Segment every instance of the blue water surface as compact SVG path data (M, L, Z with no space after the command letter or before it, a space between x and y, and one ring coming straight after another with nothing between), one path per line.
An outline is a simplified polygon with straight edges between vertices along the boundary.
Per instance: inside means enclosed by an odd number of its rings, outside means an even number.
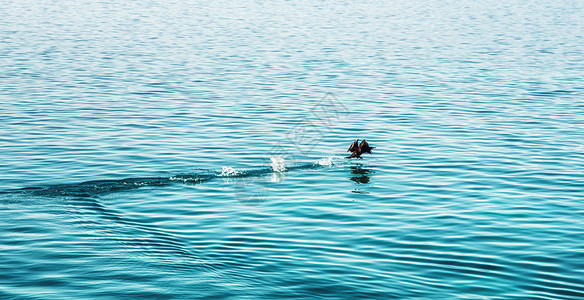
M584 299L584 1L279 1L108 1L6 1L0 5L0 299ZM349 144L359 137L377 148L360 159L344 159Z

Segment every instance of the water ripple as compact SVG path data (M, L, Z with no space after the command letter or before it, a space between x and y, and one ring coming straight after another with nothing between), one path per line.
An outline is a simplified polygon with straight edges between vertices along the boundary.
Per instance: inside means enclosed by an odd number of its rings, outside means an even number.
M391 2L244 1L235 3L178 1L84 1L59 4L3 0L0 29L0 299L91 299L130 298L151 299L584 299L583 227L584 111L583 98L582 3L575 1L476 1L458 5L434 0ZM376 149L361 160L344 159L349 141L366 138ZM330 110L333 103L346 109Z

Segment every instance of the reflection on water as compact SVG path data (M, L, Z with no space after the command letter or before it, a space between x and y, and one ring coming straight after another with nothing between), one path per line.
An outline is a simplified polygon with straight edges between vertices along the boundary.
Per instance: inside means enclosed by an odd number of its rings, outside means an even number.
M371 169L364 168L361 164L357 164L359 165L350 166L351 174L349 177L349 179L357 184L369 184L370 182L371 177L368 175L372 173ZM356 188L351 192L356 193L367 194L367 192L363 191L359 188Z
M368 174L372 173L371 172L370 170L362 167L362 165L355 165L357 166L352 166L350 167L351 171L351 176L348 178L352 181L353 181L358 184L368 184L370 180L370 176Z

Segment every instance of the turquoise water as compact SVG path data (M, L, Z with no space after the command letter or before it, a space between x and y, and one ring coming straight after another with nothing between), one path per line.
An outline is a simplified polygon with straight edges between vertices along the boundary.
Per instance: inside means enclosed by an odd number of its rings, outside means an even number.
M0 299L272 299L584 299L584 3L579 1L482 1L467 3L448 1L220 1L2 1L0 9ZM344 159L351 141L365 138L375 149L360 160Z

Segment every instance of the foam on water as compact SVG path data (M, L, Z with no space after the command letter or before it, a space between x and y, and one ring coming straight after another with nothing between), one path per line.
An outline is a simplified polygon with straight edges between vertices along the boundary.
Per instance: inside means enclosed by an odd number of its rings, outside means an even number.
M329 157L322 158L317 161L317 164L323 166L332 166L333 164L333 156L329 156Z
M280 156L272 156L270 157L272 170L275 172L282 172L286 171L286 163L284 158Z
M235 176L240 174L240 172L232 167L226 166L222 166L222 170L220 174L217 176L222 177L224 177Z

